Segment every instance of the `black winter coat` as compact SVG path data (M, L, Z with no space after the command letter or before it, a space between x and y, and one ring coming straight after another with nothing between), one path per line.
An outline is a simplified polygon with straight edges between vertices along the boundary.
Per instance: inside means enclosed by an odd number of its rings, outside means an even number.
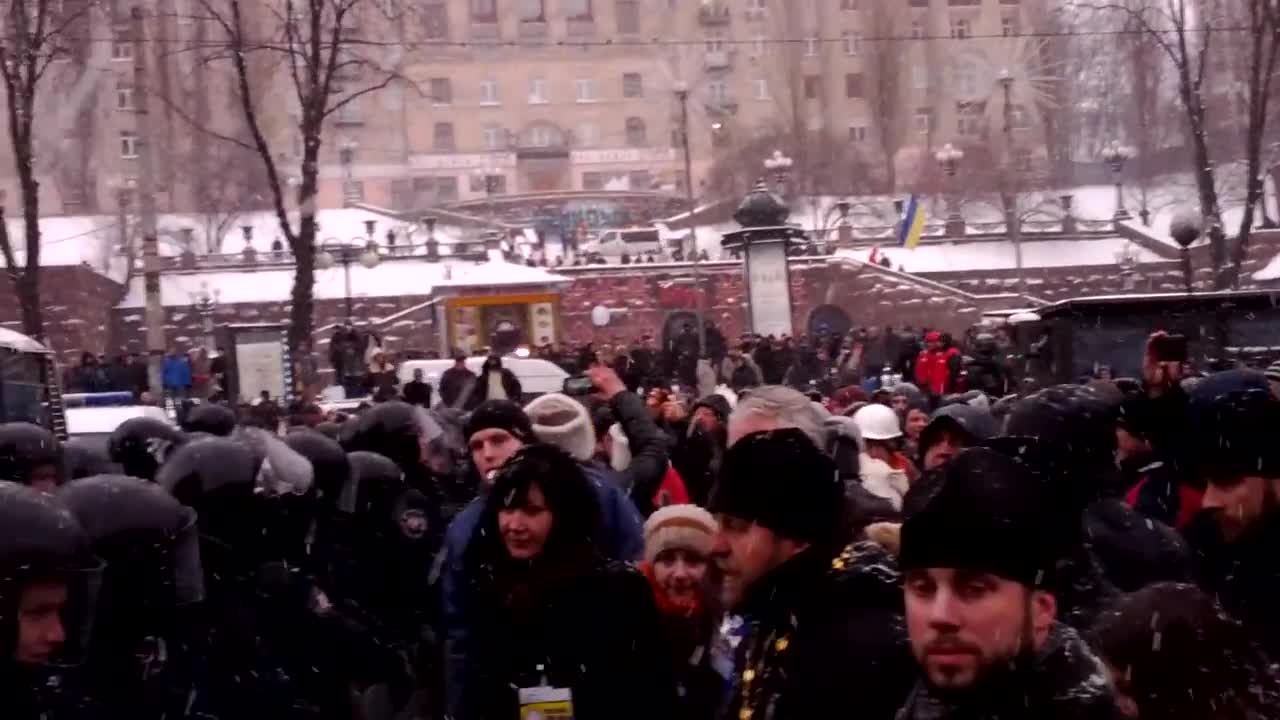
M896 561L879 545L869 541L852 544L835 557L810 547L756 582L738 612L744 616L749 631L725 719L747 717L776 720L853 717L869 720L889 720L906 698L916 675L902 619L903 601Z
M458 409L469 409L477 405L479 400L478 389L474 386L477 380L476 375L466 368L451 367L442 374L439 385L440 401L446 406ZM469 396L463 397L464 392L469 392Z
M1274 510L1260 518L1231 544L1224 540L1214 514L1218 509L1200 512L1183 531L1191 547L1196 581L1205 592L1217 597L1224 609L1243 624L1250 635L1273 661L1280 657L1280 573L1280 512Z
M632 392L623 392L614 396L610 402L613 415L617 418L628 441L632 459L627 467L618 474L621 487L630 488L630 497L644 518L654 511L653 498L664 477L668 464L670 443L666 434L654 422L642 398Z
M1072 629L1057 623L1051 630L1048 642L1025 667L1017 668L990 680L964 698L944 700L934 696L926 685L920 683L898 715L898 720L1117 720L1121 717L1116 707L1102 663Z
M575 720L646 720L670 717L675 691L659 629L658 611L647 580L632 565L597 558L575 572L558 572L554 582L530 578L528 582L495 579L493 572L477 572L465 607L475 632L464 671L458 720L509 720L520 717L517 688L537 687L544 678L551 687L571 689ZM544 573L545 567L530 572Z

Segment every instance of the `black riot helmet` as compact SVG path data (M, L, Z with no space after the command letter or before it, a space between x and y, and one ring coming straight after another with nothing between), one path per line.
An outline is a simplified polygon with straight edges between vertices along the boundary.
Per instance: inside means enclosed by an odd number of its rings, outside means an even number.
M188 440L182 432L161 420L149 417L136 417L125 421L112 432L108 443L110 460L121 465L126 475L149 480L155 479L157 470L174 450Z
M0 481L0 665L13 661L23 665L75 664L83 660L94 615L95 593L103 566L90 552L86 535L70 511L56 497L16 483ZM39 613L40 620L26 632L20 632L19 624L33 621L21 612L29 603L55 607L56 611Z
M327 500L336 502L350 475L350 463L345 452L337 441L312 429L301 429L290 432L284 439L286 445L310 461L313 471L315 485L319 502L323 505Z
M183 430L188 433L198 432L221 437L229 436L236 427L236 417L233 411L226 407L215 403L202 403L192 408L187 414L182 424Z
M206 579L224 573L229 581L253 566L252 560L257 557L263 529L258 504L255 500L255 481L259 464L252 451L243 444L230 438L211 437L187 443L178 448L157 472L155 482L180 502L197 512L202 556Z
M26 485L37 485L39 489L50 490L63 480L62 447L56 437L48 430L38 425L22 422L0 424L0 480L15 482Z
M134 477L101 475L70 481L58 494L84 530L93 553L106 563L96 605L101 621L94 624L90 644L88 674L94 696L114 716L136 716L154 714L159 697L146 678L159 678L182 645L181 608L203 600L204 589L195 514L156 484Z
M63 462L67 481L98 475L123 474L121 467L109 458L106 439L95 439L79 437L72 437L63 444Z
M407 472L420 465L421 444L435 439L441 432L439 425L425 409L397 401L392 401L379 404L360 415L355 421L355 426L344 436L343 445L348 452L360 451L373 452L389 458Z

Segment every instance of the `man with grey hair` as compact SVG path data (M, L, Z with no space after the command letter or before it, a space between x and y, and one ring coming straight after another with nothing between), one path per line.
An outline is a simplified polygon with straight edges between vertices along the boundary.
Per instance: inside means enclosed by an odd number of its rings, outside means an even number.
M727 435L728 446L732 446L741 438L754 432L792 428L799 429L812 439L817 448L826 450L827 442L823 424L828 414L803 394L789 387L772 385L753 388L747 396L740 399L729 418Z

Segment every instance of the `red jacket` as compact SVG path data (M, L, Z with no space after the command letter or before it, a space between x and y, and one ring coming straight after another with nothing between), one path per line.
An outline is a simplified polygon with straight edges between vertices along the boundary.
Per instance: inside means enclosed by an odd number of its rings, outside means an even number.
M924 350L918 356L915 367L915 380L918 387L924 392L934 396L942 396L951 390L954 382L951 365L954 357L959 362L960 352L956 347L949 347L938 351Z

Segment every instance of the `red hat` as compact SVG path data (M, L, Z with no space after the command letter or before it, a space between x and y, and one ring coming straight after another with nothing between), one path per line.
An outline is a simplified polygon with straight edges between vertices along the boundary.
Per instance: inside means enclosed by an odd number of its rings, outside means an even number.
M926 342L940 342L942 339L942 335L940 331L930 331L925 335Z

